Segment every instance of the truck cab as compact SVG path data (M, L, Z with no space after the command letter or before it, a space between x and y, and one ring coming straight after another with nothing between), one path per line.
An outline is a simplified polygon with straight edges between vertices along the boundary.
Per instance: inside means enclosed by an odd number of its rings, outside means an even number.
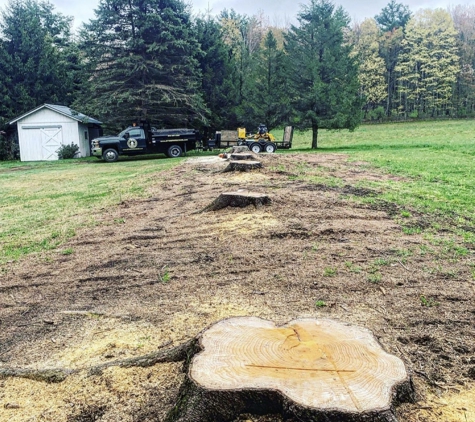
M137 155L144 154L163 153L172 158L179 157L188 151L193 150L199 147L200 136L198 131L191 129L162 129L158 130L148 125L131 126L121 132L116 136L106 136L92 140L91 145L91 154L108 162L113 162L117 161L120 155Z

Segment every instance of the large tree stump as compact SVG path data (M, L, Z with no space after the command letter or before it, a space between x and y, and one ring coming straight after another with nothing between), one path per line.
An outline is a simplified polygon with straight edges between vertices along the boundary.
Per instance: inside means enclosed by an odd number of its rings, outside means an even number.
M341 422L380 421L396 421L392 407L399 402L414 400L414 390L404 364L400 359L385 352L368 330L329 320L302 319L293 321L283 326L254 317L224 319L198 336L199 347L203 350L192 359L176 405L168 415L167 422L208 422L231 421L243 413L262 414L281 413L285 417L303 421L337 421Z
M201 212L208 211L216 211L229 206L232 207L239 207L243 208L250 205L253 205L257 208L261 206L267 205L271 203L271 199L267 195L260 193L252 192L245 190L239 190L235 192L227 192L223 193Z
M235 161L248 160L255 160L255 157L252 152L248 151L249 152L235 153L231 153L230 156L231 160Z
M257 161L243 160L232 160L234 161L230 161L228 167L227 167L222 171L224 172L239 171L243 172L244 171L250 171L255 169L259 169L263 167L261 162Z
M239 146L234 146L232 147L230 152L231 154L236 153L245 153L250 151L248 147L249 146L243 145Z

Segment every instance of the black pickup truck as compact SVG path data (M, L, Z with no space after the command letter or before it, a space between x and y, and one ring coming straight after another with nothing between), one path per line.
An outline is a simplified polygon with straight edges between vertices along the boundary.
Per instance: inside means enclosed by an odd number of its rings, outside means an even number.
M116 136L107 136L96 138L91 141L91 151L92 155L102 158L107 162L114 162L118 160L119 155L133 155L163 153L170 157L179 157L188 151L196 149L201 147L201 137L199 131L191 129L156 129L147 124L129 127L121 132Z

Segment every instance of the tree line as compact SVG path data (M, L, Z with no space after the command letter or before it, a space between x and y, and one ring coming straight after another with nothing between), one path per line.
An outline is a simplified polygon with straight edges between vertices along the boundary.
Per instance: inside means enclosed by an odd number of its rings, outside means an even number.
M206 127L212 130L244 126L250 129L263 122L270 129L290 123L300 128L311 128L313 132L312 147L318 147L318 129L356 128L362 119L375 120L418 118L466 117L475 115L475 6L457 6L449 10L427 9L414 14L404 5L393 0L374 17L351 25L348 14L329 0L310 0L300 8L295 25L283 28L271 25L263 14L251 16L239 14L232 10L223 10L216 16L206 15L192 16L188 5L183 0L100 0L93 18L76 33L72 33L72 19L57 12L49 2L41 0L11 0L0 14L0 130L10 130L6 124L9 120L44 103L64 104L105 122L111 131L145 117L158 127ZM0 135L0 158L9 159L15 154L14 142Z

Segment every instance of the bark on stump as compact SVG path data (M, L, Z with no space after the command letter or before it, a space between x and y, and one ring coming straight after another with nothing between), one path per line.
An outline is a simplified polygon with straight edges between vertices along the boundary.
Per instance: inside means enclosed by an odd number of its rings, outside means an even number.
M385 352L368 330L329 320L304 319L294 320L283 326L254 317L224 319L208 329L198 337L199 353L194 356L188 368L188 375L182 387L176 404L167 417L166 422L218 422L231 421L244 413L265 415L279 413L286 417L303 421L396 422L392 407L400 402L415 400L413 386L404 364L400 359Z
M233 146L230 151L231 154L236 153L245 153L250 151L248 147L249 146L243 145L241 146Z
M255 160L256 157L250 152L246 152L248 153L231 153L230 156L231 160L236 161L247 160L251 160L249 161Z
M261 162L257 161L243 160L239 160L235 161L230 161L228 167L227 167L222 171L224 172L239 171L243 172L244 171L250 171L255 169L259 169L263 167Z
M257 208L261 206L267 205L271 203L271 199L267 195L259 193L246 191L247 190L239 190L235 192L227 192L223 193L217 198L208 206L201 212L208 211L216 211L229 206L232 207L239 207L243 208L247 206L252 205Z

